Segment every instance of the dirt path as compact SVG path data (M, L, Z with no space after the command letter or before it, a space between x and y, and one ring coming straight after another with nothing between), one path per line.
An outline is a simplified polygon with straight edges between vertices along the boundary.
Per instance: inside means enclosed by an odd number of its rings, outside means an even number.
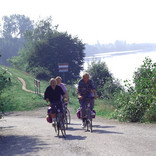
M57 137L53 128L50 124L46 122L46 114L47 108L45 107L34 111L14 112L7 114L0 122L0 156L54 156L117 156L156 156L156 124L144 124L124 123L120 123L114 120L106 120L100 117L96 117L93 122L93 133L87 132L83 129L81 129L81 120L77 119L75 114L72 114L72 122L69 127L67 131L67 136L65 140L63 137ZM27 91L34 92L26 89L26 85L23 79L17 78L23 83L22 88Z
M22 89L28 92L34 93L36 92L26 89L26 84L24 80L22 78L18 77L18 79L22 84Z
M61 156L118 156L156 156L156 124L134 124L120 123L114 120L106 120L102 118L98 117L93 121L93 133L87 132L81 128L81 120L77 119L75 114L72 115L72 122L69 127L67 131L67 138L65 139L62 137L57 137L53 128L51 124L47 123L45 117L47 108L41 108L35 111L15 112L11 113L4 117L4 118L0 123L0 156L19 156L23 155L28 156L46 156L50 155Z

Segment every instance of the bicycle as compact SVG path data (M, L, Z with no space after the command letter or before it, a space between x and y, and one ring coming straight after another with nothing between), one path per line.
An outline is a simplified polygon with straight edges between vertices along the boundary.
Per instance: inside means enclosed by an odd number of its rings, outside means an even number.
M84 119L86 120L84 120L86 127L87 131L93 132L91 131L93 131L92 128L92 113L90 105L91 105L90 102L91 99L90 98L86 98L85 101L86 103L85 108L86 106L85 110L86 114Z
M68 101L66 102L64 102L63 106L64 120L66 128L67 129L69 124L71 123L71 118L69 109L67 107L68 103L71 103Z
M62 114L58 108L56 116L56 120L53 126L54 126L55 131L57 134L58 137L60 133L60 130L64 138L65 136L66 138L66 130L63 117L63 112Z

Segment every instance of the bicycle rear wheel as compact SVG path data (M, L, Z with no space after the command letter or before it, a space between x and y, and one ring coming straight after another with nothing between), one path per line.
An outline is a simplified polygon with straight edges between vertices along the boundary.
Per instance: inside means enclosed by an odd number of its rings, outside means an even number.
M70 124L71 123L71 119L70 112L67 107L66 111L67 123Z
M57 136L59 136L60 126L59 122L58 124L57 122Z
M87 121L86 119L87 125L87 131L93 132L92 131L92 119L91 110L89 110L91 109L87 110Z
M57 135L58 130L57 127L57 123L54 124L56 125L52 125L54 128Z
M64 117L64 123L66 130L68 127L68 122L66 114Z
M63 137L66 137L66 131L65 124L63 123L61 123L61 130Z
M90 132L92 132L92 119L90 119L89 128L90 126Z

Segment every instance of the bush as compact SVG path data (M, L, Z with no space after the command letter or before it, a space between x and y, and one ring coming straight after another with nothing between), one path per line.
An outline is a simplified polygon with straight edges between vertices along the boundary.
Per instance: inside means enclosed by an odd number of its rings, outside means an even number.
M156 63L152 63L152 60L149 58L144 58L146 59L142 62L144 63L134 74L134 86L131 85L126 79L125 84L125 86L127 90L122 90L120 93L116 92L115 95L116 99L115 104L116 110L114 113L114 117L115 117L122 121L139 122L144 122L148 121L153 122L151 121L156 121Z
M112 97L113 92L118 88L119 90L121 89L121 85L116 81L118 80L114 80L114 79L111 73L110 73L108 68L105 62L101 62L100 64L100 62L96 63L94 60L89 67L87 71L90 74L91 78L94 82L95 86L97 89L97 93L100 98L104 98L111 99Z
M7 86L8 83L7 78L5 75L6 72L0 72L0 112L3 112L4 101L5 99L1 96ZM1 115L0 117L1 119Z
M47 69L43 67L35 67L30 71L36 78L36 79L49 81L50 78L53 77L50 73L51 72Z

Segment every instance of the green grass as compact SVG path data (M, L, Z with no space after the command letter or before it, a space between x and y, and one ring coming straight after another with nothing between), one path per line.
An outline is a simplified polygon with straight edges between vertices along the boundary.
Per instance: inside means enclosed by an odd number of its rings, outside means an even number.
M5 102L4 101L4 105L3 109L6 111L17 111L32 110L36 108L46 106L46 103L42 96L40 96L36 94L30 93L23 90L22 91L22 86L21 82L16 78L19 77L25 80L26 84L26 88L30 90L35 91L34 83L34 79L36 79L31 75L25 72L15 69L7 67L4 68L7 68L10 73L12 73L12 76L11 76L7 73L6 72L7 77L9 77L11 78L11 82L9 87L6 88L2 95L2 96ZM112 105L107 101L101 100L97 99L99 100L95 100L95 108L97 115L102 116L106 118L111 118L111 114L113 111ZM69 106L74 108L74 113L73 111L74 115L79 107L79 103L77 97L76 88L73 86L75 85L67 85L68 90L71 103ZM44 92L46 88L49 84L49 82L44 81L40 81L41 92L44 93ZM1 68L3 66L0 66L0 70L0 71L4 72Z
M27 92L23 90L22 91L22 86L21 82L16 78L19 77L23 78L26 82L27 85L26 88L34 91L34 78L30 75L24 72L19 71L15 69L9 68L7 66L8 71L13 74L12 75L11 77L7 72L6 75L6 76L11 78L11 82L7 88L6 88L2 94L3 102L3 110L6 111L16 111L31 110L38 107L45 106L46 104L45 100L43 100L43 97L39 96L39 95ZM2 71L1 67L0 70ZM42 85L45 86L46 84Z
M99 100L95 100L95 107L96 115L110 119L111 117L111 115L114 110L113 106L109 103L111 101L105 100L101 100L97 99Z
M104 100L97 99L96 101L95 99L95 108L94 108L96 112L96 115L110 119L112 115L111 115L114 110L113 106L112 105L112 101ZM67 86L68 90L71 103L71 106L74 108L75 114L76 112L79 107L79 103L77 97L76 88L73 86Z
M26 87L27 89L35 91L34 80L36 78L31 75L23 71L19 71L19 70L7 67L8 71L14 75L9 77L11 77L12 80L12 77L17 77L15 78L20 77L25 80L26 84ZM45 89L49 83L45 81L40 81L40 87L42 94L45 90Z

